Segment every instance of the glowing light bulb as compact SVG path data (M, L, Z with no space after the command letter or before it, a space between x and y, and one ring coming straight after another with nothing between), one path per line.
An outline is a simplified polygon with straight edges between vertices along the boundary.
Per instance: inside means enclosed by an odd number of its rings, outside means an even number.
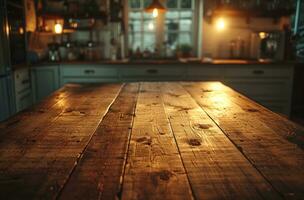
M19 29L19 32L20 34L24 34L24 30L21 26Z
M148 25L148 29L150 30L154 30L154 26L153 22L150 22Z
M260 31L259 36L261 39L265 39L267 35L265 32L261 32Z
M54 27L54 30L56 34L61 34L63 30L63 28L61 24L60 23L56 23Z
M155 8L154 7L153 12L152 14L154 18L158 17L158 10L159 9Z
M226 24L224 19L223 18L219 18L216 23L216 26L217 30L221 31L225 29L226 28Z

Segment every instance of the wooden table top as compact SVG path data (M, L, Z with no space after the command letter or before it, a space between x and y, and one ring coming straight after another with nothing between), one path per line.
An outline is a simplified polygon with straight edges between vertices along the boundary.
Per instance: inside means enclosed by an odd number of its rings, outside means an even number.
M139 83L88 85L69 84L64 87L37 105L0 124L0 199L131 199L162 199L184 200L191 199L304 199L304 129L259 105L218 82L187 82L153 83Z

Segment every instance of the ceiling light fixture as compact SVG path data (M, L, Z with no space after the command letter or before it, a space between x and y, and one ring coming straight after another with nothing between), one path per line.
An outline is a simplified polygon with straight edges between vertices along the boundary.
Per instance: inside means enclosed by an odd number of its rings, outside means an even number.
M163 4L158 0L153 0L151 4L147 7L145 8L145 12L150 12L150 13L152 12L153 17L156 18L158 16L159 12L165 12L166 10L165 6L163 6Z

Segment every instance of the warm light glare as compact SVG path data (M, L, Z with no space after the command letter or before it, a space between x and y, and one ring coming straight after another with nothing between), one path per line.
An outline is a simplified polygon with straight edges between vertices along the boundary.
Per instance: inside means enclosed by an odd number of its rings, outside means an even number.
M158 17L158 10L159 9L155 8L153 10L153 16L154 18Z
M21 26L19 29L19 32L22 36L24 34L24 30Z
M261 32L260 31L259 36L261 39L265 39L267 35L265 32Z
M216 82L214 83L210 83L209 85L211 90L216 91L223 90L223 85L220 83Z
M226 24L223 18L219 18L216 23L216 26L217 30L221 31L225 29L226 28Z
M9 34L10 29L8 25L7 24L5 30L6 28L5 32L6 30L6 34Z
M229 97L225 94L219 93L214 93L210 98L210 103L211 101L213 106L214 105L218 110L227 109L230 105L231 107L231 101Z
M60 23L56 23L54 27L54 30L56 34L61 34L63 30L62 25Z
M151 21L148 26L149 30L154 30L154 25Z

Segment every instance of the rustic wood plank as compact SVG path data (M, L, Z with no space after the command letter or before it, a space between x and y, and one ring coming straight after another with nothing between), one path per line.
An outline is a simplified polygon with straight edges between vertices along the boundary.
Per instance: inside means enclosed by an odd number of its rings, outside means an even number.
M72 93L66 98L62 99L54 105L60 112L53 120L49 120L48 115L44 120L40 121L38 116L25 119L28 123L28 126L22 122L16 124L12 127L14 133L7 131L14 135L4 137L0 146L0 166L1 172L0 177L0 198L3 199L9 198L14 199L51 199L57 196L58 193L67 179L77 160L101 120L102 115L106 113L109 106L116 97L121 88L121 84L112 84L108 85L83 85L66 89ZM49 102L56 102L52 96ZM36 126L31 126L30 118ZM53 104L46 101L45 105L51 105ZM37 120L42 124L36 124L35 119ZM27 115L26 111L23 115Z
M278 121L276 125L274 121L280 117L262 108L251 103L249 108L247 103L240 101L236 103L237 99L231 98L231 92L225 94L226 87L219 83L183 83L184 87L225 133L247 158L251 163L271 184L284 198L291 199L304 199L304 151L296 145L286 140L283 136L289 133L278 133L278 128L281 127L282 119ZM267 113L266 117L259 117L263 114ZM280 132L287 130L283 128Z
M251 115L253 115L258 118L262 121L276 133L280 135L289 141L296 144L301 148L304 149L304 127L302 127L282 116L278 114L272 112L266 108L257 103L252 100L228 87L223 85L222 92L228 95L233 102L239 106L245 111Z
M0 138L1 138L0 142L10 137L12 138L20 134L16 133L18 129L22 129L26 128L28 130L29 134L41 126L41 123L47 122L49 123L55 119L60 113L64 111L64 106L62 106L62 102L74 92L81 86L73 85L69 85L55 92L48 98L44 100L38 104L18 114L4 122L0 123Z
M173 83L162 84L162 89L166 112L170 120L171 126L173 131L192 187L195 195L196 199L281 199L277 192L273 190L271 186L239 151L191 97L183 88L180 84Z
M158 199L167 200L172 199L176 200L180 199L184 200L188 199L192 199L191 191L183 165L181 161L177 147L164 111L162 99L160 97L160 86L155 87L156 85L152 83L143 83L141 89L138 99L136 111L136 115L132 129L132 134L129 149L127 162L123 185L122 199L126 200L130 199L134 200L139 199Z
M64 187L59 199L108 199L106 200L116 199L119 195L121 188L121 180L124 168L129 140L139 88L139 83L133 83L125 86L113 104L97 129L75 170L71 175L70 179Z

